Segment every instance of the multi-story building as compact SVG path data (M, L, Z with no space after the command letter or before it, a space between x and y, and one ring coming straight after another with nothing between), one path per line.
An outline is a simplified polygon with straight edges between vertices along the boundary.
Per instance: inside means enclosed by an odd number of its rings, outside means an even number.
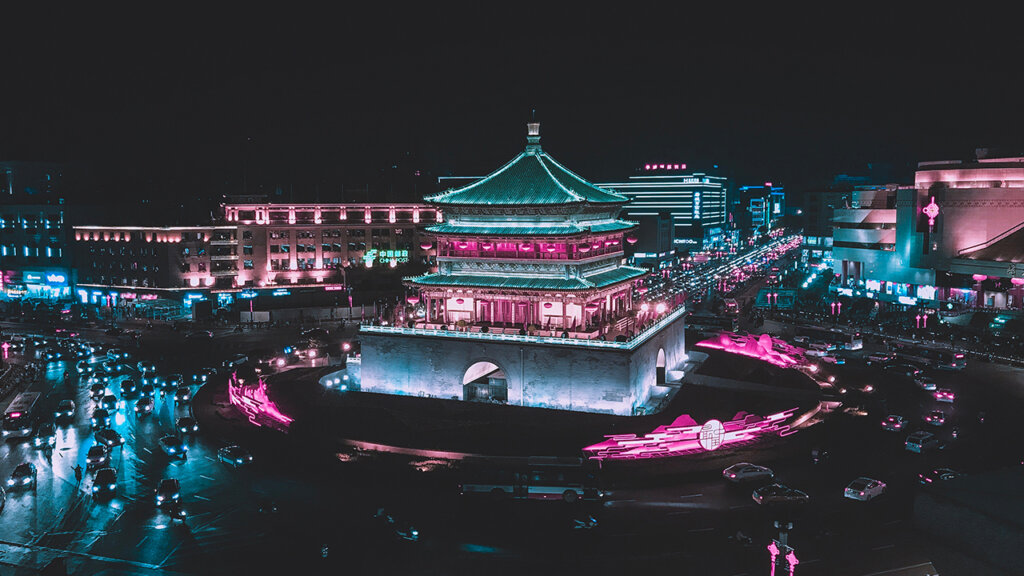
M804 225L803 232L803 243L801 247L801 261L805 264L815 264L822 263L828 266L833 266L832 236L834 212L836 208L844 208L849 201L850 191L830 189L821 191L811 191L804 195L802 211Z
M291 291L337 290L346 284L346 268L395 267L410 262L432 265L433 251L418 242L417 224L439 222L440 214L430 206L419 204L297 204L237 203L223 205L224 219L219 225L174 227L75 226L76 254L80 276L77 294L84 301L99 302L119 299L164 298L186 304L196 300L216 297L222 303L231 302L239 292L291 295Z
M638 175L631 176L625 181L599 183L598 186L615 191L627 198L629 202L624 211L626 217L635 219L644 216L652 216L666 210L671 214L674 224L674 244L686 248L719 242L723 240L727 215L726 197L728 190L728 178L697 172L686 173L687 164L646 164Z
M738 188L737 193L738 205L735 211L738 225L743 228L742 232L744 236L760 233L766 233L777 225L778 221L786 214L785 192L783 186L774 186L771 182L767 182L762 185L754 186L742 186Z
M834 257L843 281L840 293L873 297L908 305L988 307L995 308L1021 308L1024 284L1024 158L980 158L972 162L946 161L919 163L913 186L857 189L851 197L849 207L835 210Z
M404 326L361 326L362 357L360 374L362 390L632 415L650 399L685 360L682 309L667 302L634 302L634 287L646 270L623 265L624 245L635 241L635 223L618 219L627 198L590 183L565 168L540 148L539 124L530 123L526 150L484 179L425 199L445 214L445 222L425 227L424 234L437 244L437 272L405 279L411 291L407 302L420 309L406 317Z
M0 299L36 298L53 299L68 297L74 280L66 229L67 218L65 202L61 192L64 168L58 164L35 162L2 162L0 166Z

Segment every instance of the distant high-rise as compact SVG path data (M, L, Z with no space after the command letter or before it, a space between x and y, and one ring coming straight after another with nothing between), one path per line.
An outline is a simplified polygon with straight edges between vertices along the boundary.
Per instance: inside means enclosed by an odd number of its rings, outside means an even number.
M631 200L624 210L626 217L654 216L663 211L669 211L674 225L674 243L678 245L696 244L700 242L714 242L720 240L723 234L726 221L726 197L728 186L728 179L700 172L686 172L687 164L660 164L645 164L639 174L622 181L599 183L598 186L616 191Z

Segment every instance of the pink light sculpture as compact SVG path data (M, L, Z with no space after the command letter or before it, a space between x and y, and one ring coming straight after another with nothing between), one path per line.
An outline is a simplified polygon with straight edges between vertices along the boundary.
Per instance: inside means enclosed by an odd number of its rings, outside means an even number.
M782 368L798 367L803 364L802 359L794 358L795 354L785 353L776 350L775 342L769 334L763 334L759 336L749 335L740 335L724 332L717 337L701 341L696 345L704 347L746 356L765 361Z
M983 274L972 274L972 279L977 282L981 282L987 279L987 276Z
M934 197L930 197L930 203L922 208L922 212L929 218L929 226L934 226L935 220L939 213L939 206L935 202Z
M256 383L247 385L237 377L237 373L232 373L229 382L229 399L231 403L244 413L252 424L259 426L265 426L286 431L294 419L282 413L273 401L268 398L266 384L262 377L258 378Z
M763 417L741 411L726 423L712 420L700 425L690 416L685 414L678 417L668 426L662 425L642 437L638 437L634 434L620 434L606 435L605 440L582 449L590 454L589 459L604 460L629 460L683 456L751 442L768 435L781 435L791 429L784 422L795 414L797 407Z

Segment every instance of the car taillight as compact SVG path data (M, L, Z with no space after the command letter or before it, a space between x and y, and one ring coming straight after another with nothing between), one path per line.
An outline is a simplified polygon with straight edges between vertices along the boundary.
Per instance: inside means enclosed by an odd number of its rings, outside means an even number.
M858 495L863 496L864 494L864 492L862 491L858 493L860 494Z

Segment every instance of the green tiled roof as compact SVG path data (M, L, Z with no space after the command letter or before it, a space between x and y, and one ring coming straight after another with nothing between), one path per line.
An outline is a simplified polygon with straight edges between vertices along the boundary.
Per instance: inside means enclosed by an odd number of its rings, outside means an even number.
M512 236L558 236L573 235L585 233L588 229L592 232L610 232L629 229L635 227L634 223L622 220L617 220L587 227L573 224L560 224L544 226L526 226L522 227L504 226L468 225L457 225L445 223L427 227L425 231L429 233L446 234L479 235Z
M599 288L635 278L647 273L646 270L625 266L617 269L591 276L585 279L575 278L567 280L563 279L475 275L451 275L431 274L405 279L410 283L423 286L484 287L535 290L557 290L572 291Z
M551 205L576 203L623 204L629 200L625 197L590 183L563 167L541 150L522 152L510 162L485 178L470 185L424 198L429 202L446 205Z

